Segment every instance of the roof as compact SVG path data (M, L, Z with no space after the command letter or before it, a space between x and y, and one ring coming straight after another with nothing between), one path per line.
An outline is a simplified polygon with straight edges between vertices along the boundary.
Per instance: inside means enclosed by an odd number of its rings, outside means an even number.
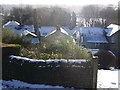
M39 29L41 36L44 36L50 33L56 29L56 27L52 26L43 26Z
M76 32L80 32L80 27L77 26L75 27L71 30L67 27L61 27L70 35L72 35L76 33Z
M40 43L39 38L32 38L32 43L35 44L39 44Z
M81 31L83 34L90 35L103 35L104 28L94 27L83 27L82 29L81 27Z
M37 35L28 31L29 30L26 30L22 32L22 35L26 35L25 36L29 34L35 37L37 37Z
M111 36L120 30L120 26L119 25L111 24L108 26L107 25L108 30L107 31L107 36L110 37Z
M99 35L93 35L95 36L88 37L87 40L88 43L108 43L108 42L105 37L106 36L100 36L102 35L97 36Z
M84 42L93 43L108 43L107 38L106 40L106 36L105 38L103 31L104 33L104 28L98 28L94 27L96 28L86 27L87 28L82 28L81 33L82 31L83 37Z
M67 35L70 35L62 28L60 28L61 32Z
M62 28L60 28L60 32L66 35L70 35ZM46 37L51 35L55 33L56 32L58 31L56 30L53 31L45 36Z
M55 29L56 31L56 27L54 26L43 26L40 28L40 32L41 36L44 36L54 31ZM74 33L75 32L80 31L80 27L77 26L71 30L70 31L69 27L65 26L60 27L65 30L63 31L66 31L69 35L73 35Z
M23 30L28 30L30 32L35 32L34 27L33 25L24 25L22 29Z
M3 27L8 26L17 26L21 24L16 21L8 21L7 23L3 25Z

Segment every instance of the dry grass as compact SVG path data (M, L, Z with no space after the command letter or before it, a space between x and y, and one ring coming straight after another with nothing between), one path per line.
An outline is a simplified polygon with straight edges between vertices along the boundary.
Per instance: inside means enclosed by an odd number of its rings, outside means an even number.
M12 47L21 46L17 44L9 44L1 43L0 41L0 47Z

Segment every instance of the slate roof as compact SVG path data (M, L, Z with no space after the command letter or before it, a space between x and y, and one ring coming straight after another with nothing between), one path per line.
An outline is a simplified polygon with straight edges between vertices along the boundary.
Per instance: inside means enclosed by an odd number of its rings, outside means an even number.
M39 38L32 38L32 43L35 44L39 44L40 43Z
M43 26L40 28L39 29L41 36L45 36L49 33L50 33L56 29L56 27L52 26Z
M30 32L35 32L34 27L33 25L24 25L22 29L23 30L28 30Z
M54 26L43 26L40 28L40 32L41 36L45 36L50 33L54 31L55 29L56 31L56 27ZM65 30L63 31L66 31L69 35L73 35L75 32L80 31L80 27L77 27L77 26L71 30L66 26L62 26L61 28Z
M12 26L19 26L21 24L16 21L8 21L7 23L2 26L4 27L6 27L9 26L7 27Z
M87 42L90 43L108 43L108 42L104 36L94 36L92 37L88 37Z
M66 35L70 35L62 28L60 28L61 33L65 34ZM56 32L58 31L56 30L53 31L45 36L46 37L51 35L55 33Z
M83 35L83 38L84 42L95 43L108 43L107 38L106 40L106 36L105 38L103 31L104 33L104 28L97 28L93 27L95 28L87 27L86 28L82 28L82 31L81 31Z
M33 33L29 32L31 31L25 30L22 32L22 35L26 35L25 36L29 34L35 37L37 37L37 35Z

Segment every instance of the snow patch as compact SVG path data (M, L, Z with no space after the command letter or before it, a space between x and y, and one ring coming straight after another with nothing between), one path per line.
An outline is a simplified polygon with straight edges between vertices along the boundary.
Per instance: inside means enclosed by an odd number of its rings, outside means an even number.
M120 72L120 70L102 70L98 70L98 75L97 84L97 88L118 88L118 71Z
M0 87L1 89L4 88L65 88L61 86L54 86L41 84L31 84L27 83L17 80L6 81L4 80L0 80L0 83L2 83L2 86Z

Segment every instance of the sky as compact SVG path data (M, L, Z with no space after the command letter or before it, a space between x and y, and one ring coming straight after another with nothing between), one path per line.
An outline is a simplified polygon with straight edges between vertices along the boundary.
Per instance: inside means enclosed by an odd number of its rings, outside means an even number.
M117 5L120 0L0 0L0 4L30 4L31 6L31 4L35 5L35 4L50 5L74 5L78 6L81 5L96 4L100 4L105 5L112 4Z

